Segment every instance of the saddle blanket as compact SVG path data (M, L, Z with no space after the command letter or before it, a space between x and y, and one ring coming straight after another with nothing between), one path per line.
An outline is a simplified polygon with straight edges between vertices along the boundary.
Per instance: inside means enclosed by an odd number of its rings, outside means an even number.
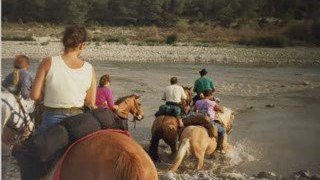
M52 165L55 160L62 155L62 154L70 144L87 135L102 129L114 129L127 130L127 121L118 118L112 111L104 109L97 109L95 110L66 118L59 124L49 129L43 133L36 134L24 142L21 148L17 149L13 151L13 155L17 160L21 170L22 179L38 179L45 175Z

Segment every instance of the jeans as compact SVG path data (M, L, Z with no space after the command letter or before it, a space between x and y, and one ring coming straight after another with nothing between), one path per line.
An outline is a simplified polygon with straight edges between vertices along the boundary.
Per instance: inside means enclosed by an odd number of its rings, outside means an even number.
M42 133L49 128L50 128L58 124L65 118L70 116L77 115L75 114L66 113L60 112L61 113L46 111L44 111L43 115L43 119L41 124L38 130L38 133Z
M218 133L219 137L222 137L220 138L224 137L225 133L225 128L219 123L212 121L210 121L210 125L211 123L212 125L217 127L218 129Z

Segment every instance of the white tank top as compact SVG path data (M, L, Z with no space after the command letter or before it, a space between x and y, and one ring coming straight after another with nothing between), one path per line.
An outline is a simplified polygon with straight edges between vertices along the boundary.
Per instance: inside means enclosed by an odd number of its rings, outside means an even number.
M86 61L81 68L77 69L72 69L66 65L64 61L61 56L56 56L51 58L51 66L46 76L45 82L44 93L45 91L44 104L45 106L55 108L61 108L82 107L84 104L84 100L86 96L86 91L90 88L92 79L92 65Z

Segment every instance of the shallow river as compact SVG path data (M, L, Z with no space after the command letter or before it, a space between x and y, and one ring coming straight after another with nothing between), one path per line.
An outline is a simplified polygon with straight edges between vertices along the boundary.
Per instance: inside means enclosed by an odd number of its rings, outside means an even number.
M247 67L216 65L178 64L125 64L97 61L92 62L97 72L98 79L102 74L107 73L111 75L111 85L115 96L119 97L133 93L142 95L143 105L145 113L145 119L137 124L136 130L131 126L130 131L141 144L148 145L150 138L150 131L156 110L161 103L161 96L164 87L169 84L170 77L177 76L181 85L192 86L198 75L198 71L205 66L209 72L208 76L215 80L217 89L216 96L222 100L222 104L237 111L233 131L230 136L231 143L236 149L225 158L207 159L204 166L208 170L216 168L228 172L236 171L251 175L263 171L271 171L285 176L295 171L307 169L315 173L320 171L320 71L320 67ZM162 155L164 162L157 165L162 173L170 164L171 160L167 158L167 149L163 148ZM11 60L2 60L1 74L2 78L10 72L12 64ZM179 173L190 173L192 168L187 162ZM35 71L38 62L33 60L31 70ZM272 103L273 108L265 106ZM5 160L3 166L7 165Z

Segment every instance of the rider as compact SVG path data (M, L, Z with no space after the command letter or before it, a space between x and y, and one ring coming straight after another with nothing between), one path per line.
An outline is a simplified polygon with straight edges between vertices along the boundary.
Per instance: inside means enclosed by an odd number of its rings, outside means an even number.
M178 118L179 123L179 127L183 127L183 124L181 116L181 106L180 108L181 102L182 100L186 100L187 98L187 97L183 88L177 84L178 82L178 78L176 77L172 77L170 80L171 85L167 86L164 91L164 93L162 99L166 101L166 105L172 107L170 108L174 109L175 114L173 115Z
M100 108L105 108L114 111L118 109L118 106L114 105L114 99L112 91L110 88L110 76L107 74L106 74L102 76L99 81L99 85L97 89L96 99L96 103L94 104Z
M206 74L209 72L205 69L201 69L203 70L199 71L201 77L196 80L195 82L193 91L196 92L197 95L193 98L193 103L195 104L200 98L201 100L201 93L202 95L204 91L208 89L209 90L215 90L215 85L213 81L213 80L208 77L206 77Z
M7 76L6 77L2 83L2 86L6 88L15 95L18 96L22 95L21 96L22 98L26 100L27 108L28 113L31 113L33 110L33 106L34 102L30 99L30 93L32 85L33 79L32 75L31 74L28 70L30 65L28 56L22 55L16 55L14 62L14 69L12 73L11 73Z
M197 112L201 113L210 117L210 123L212 126L216 126L218 129L218 145L217 149L219 150L223 150L223 143L225 132L225 128L221 126L221 124L215 122L216 116L216 112L214 111L218 111L223 113L223 108L214 101L210 99L213 99L213 94L212 90L208 90L208 89L203 92L204 96L204 98L200 100L197 101L195 105L196 105ZM212 134L214 133L210 133L208 134Z
M66 28L62 42L64 46L64 54L43 59L37 71L36 77L30 95L33 100L44 100L44 110L43 119L38 132L42 132L48 128L58 124L64 118L82 113L84 105L90 108L95 108L96 92L96 77L94 69L91 64L82 60L80 56L85 47L85 42L87 38L87 33L84 27L80 27L76 25Z

